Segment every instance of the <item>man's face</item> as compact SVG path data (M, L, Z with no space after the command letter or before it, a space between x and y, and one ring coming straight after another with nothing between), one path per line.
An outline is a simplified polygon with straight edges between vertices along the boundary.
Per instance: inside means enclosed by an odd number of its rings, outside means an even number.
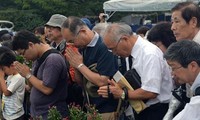
M171 20L172 22L171 30L172 30L175 36L177 41L182 40L191 40L193 39L195 35L194 34L194 28L192 23L190 19L190 21L191 22L187 23L186 22L183 18L181 14L181 11L174 11L172 14Z
M80 48L84 46L85 43L82 42L84 41L82 35L80 34L82 34L80 30L79 30L75 36L70 30L66 28L62 28L61 32L62 30L62 34L65 40L69 43L73 43L76 47Z
M36 52L34 48L35 44L31 43L28 44L30 44L28 48L29 49L19 49L16 51L18 55L20 55L24 57L25 59L29 61L29 60L32 61L36 60L39 56L38 57L37 49Z
M167 60L168 63L171 68L171 73L173 77L173 79L179 83L179 84L190 83L191 79L193 78L191 73L192 73L190 69L188 68L189 67L185 68L178 63L178 62Z
M108 52L109 51L116 55L123 57L125 57L129 56L127 52L127 50L124 45L125 43L123 42L125 42L122 38L122 36L118 41L114 41L110 39L111 37L109 34L105 34L104 39L103 37L104 43L107 47L108 48Z
M49 40L52 41L56 41L62 37L61 31L60 28L56 27L53 27L49 26L48 37Z

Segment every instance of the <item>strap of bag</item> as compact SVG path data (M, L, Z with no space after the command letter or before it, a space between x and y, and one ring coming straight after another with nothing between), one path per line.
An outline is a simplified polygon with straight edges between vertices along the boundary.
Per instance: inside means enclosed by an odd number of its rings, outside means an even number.
M89 92L91 93L88 92L89 89L87 87L87 82L91 82L89 81L83 76L83 83L82 87L83 85L84 99L85 99L84 102L90 105L90 96L94 97L96 95L90 95L93 93ZM96 69L97 63L95 63L93 64L88 67L91 71L96 72L98 71ZM96 86L95 84L94 86ZM91 87L92 87L92 86L91 85Z
M62 55L58 50L54 49L50 49L48 50L37 60L38 62L38 64L35 68L33 75L37 76L37 73L40 66L45 60L48 56L48 55L52 53L56 53ZM69 77L69 81L70 79L72 82L72 78L69 71L69 63L65 60L67 67L67 72Z
M50 53L56 53L60 54L58 50L52 49L48 50L36 61L38 61L38 65L36 66L33 74L36 76L37 76L37 73L40 66L44 61Z
M197 87L195 90L195 96L200 95L200 87Z
M173 92L172 90L172 95L178 100L182 103L186 103L185 102L177 93L178 92L174 90Z

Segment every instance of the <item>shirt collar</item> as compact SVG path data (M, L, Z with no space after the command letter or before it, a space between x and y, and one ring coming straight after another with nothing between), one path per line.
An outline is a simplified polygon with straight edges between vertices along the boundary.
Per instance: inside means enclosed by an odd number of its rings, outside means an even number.
M87 47L94 47L96 44L98 40L99 36L99 34L94 31L95 34L93 38L89 44L88 43Z
M131 55L134 59L138 56L140 48L139 50L140 47L140 43L141 45L142 43L143 38L139 36L138 37L131 51Z
M200 73L199 73L196 78L194 82L191 87L191 89L193 93L194 94L197 87L200 87Z
M193 39L193 41L194 41L200 44L200 29Z

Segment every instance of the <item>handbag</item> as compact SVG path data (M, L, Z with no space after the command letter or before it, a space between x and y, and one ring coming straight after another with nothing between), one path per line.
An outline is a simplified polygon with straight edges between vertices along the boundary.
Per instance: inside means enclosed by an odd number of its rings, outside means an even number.
M137 89L141 87L141 78L135 69L131 69L129 70L126 72L125 72L124 76L129 83L133 88L133 89Z
M88 80L84 77L83 78L83 84L85 89L87 93L90 97L99 97L98 92L97 94L97 89L98 91L99 87ZM90 65L88 68L92 71L97 73L99 71L96 70L97 64L97 63Z

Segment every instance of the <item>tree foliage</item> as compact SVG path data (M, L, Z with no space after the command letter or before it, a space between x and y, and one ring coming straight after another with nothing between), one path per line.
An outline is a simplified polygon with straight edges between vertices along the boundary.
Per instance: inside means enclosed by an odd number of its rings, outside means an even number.
M19 30L24 29L33 30L35 26L36 27L42 25L46 22L47 22L51 15L56 13L65 15L66 16L74 16L85 17L85 16L93 18L99 14L101 12L103 12L103 2L108 1L106 0L100 0L96 1L92 0L0 0L0 16L1 20L7 20L12 21L15 25L15 30Z

